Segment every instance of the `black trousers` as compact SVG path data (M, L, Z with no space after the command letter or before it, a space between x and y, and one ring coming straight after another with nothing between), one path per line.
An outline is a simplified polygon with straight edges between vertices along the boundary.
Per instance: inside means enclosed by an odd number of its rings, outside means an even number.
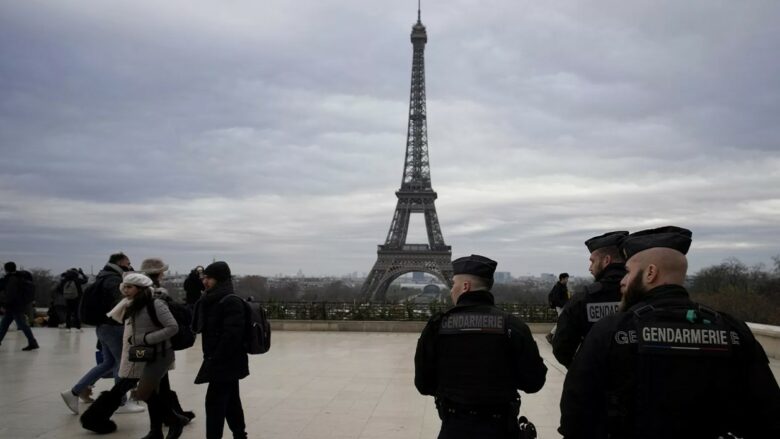
M81 324L78 316L79 300L78 298L74 299L66 299L66 327L69 328L73 327L81 329Z
M224 382L210 382L208 385L205 402L206 416L206 435L207 439L219 439L223 437L224 424L226 420L234 438L246 438L246 428L242 404L240 399L239 380Z

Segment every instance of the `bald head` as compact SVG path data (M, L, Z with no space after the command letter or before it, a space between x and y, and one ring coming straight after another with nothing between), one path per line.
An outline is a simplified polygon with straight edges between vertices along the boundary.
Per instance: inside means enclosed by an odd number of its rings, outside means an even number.
M635 267L645 272L647 287L652 288L658 286L671 284L676 285L682 285L685 280L688 265L686 256L678 251L669 248L657 247L642 251L633 256L630 260Z

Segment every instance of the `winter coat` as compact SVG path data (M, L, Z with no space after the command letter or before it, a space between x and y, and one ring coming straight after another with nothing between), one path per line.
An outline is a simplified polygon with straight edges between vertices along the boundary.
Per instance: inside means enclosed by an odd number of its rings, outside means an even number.
M188 276L183 283L183 287L186 293L186 302L188 305L192 305L196 303L201 297L204 286L200 278L200 275L197 270L192 270Z
M119 372L119 376L123 378L140 378L146 362L129 362L129 350L132 345L158 345L157 356L174 356L169 339L177 333L179 328L167 305L163 300L155 299L153 303L159 321L165 327L161 328L154 323L146 307L140 310L133 316L128 317L124 321L123 348ZM173 370L173 362L169 368Z
M75 286L78 293L78 298L81 298L83 291L83 286L88 282L88 278L85 273L77 272L67 272L60 275L60 280L57 285L56 290L58 294L63 295L65 287L69 282L73 282Z
M30 273L19 271L8 273L4 276L2 283L4 292L4 301L3 305L8 313L20 313L25 311L30 302L24 291L31 288L32 280L28 277Z
M567 286L559 281L553 287L549 294L550 304L555 307L559 308L563 308L565 306L569 299L568 289Z
M196 384L211 382L227 382L242 379L249 375L248 356L243 345L244 340L246 318L244 305L241 299L236 297L228 298L221 302L224 297L233 293L233 287L231 281L218 283L212 290L207 290L201 299L197 302L194 313L193 328L196 333L202 333L203 362L195 380Z
M95 282L101 282L101 294L106 294L111 296L112 300L112 305L116 305L123 297L119 287L123 279L124 269L116 264L107 263L97 276ZM117 322L107 317L106 316L105 321L101 324L119 325Z

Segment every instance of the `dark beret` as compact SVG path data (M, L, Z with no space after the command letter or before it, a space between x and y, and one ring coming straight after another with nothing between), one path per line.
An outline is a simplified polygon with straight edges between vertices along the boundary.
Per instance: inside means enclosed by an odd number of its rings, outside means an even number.
M471 254L470 256L458 258L452 262L454 275L463 274L468 274L488 279L492 279L497 266L497 262L483 256Z
M585 244L589 251L591 253L599 249L612 246L617 247L624 238L630 234L626 231L613 231L588 239Z
M660 247L674 249L685 255L689 250L692 240L692 233L690 230L674 226L667 226L654 229L645 230L633 233L624 238L620 245L620 251L627 260L637 253L647 249Z

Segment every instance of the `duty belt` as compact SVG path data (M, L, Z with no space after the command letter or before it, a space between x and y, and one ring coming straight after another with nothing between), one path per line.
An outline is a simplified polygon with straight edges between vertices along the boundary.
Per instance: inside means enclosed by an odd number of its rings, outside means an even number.
M444 419L450 417L461 417L459 418L470 417L475 419L492 420L500 420L510 418L515 419L519 411L519 403L509 403L483 406L458 404L448 401L437 399L436 405L441 418Z

